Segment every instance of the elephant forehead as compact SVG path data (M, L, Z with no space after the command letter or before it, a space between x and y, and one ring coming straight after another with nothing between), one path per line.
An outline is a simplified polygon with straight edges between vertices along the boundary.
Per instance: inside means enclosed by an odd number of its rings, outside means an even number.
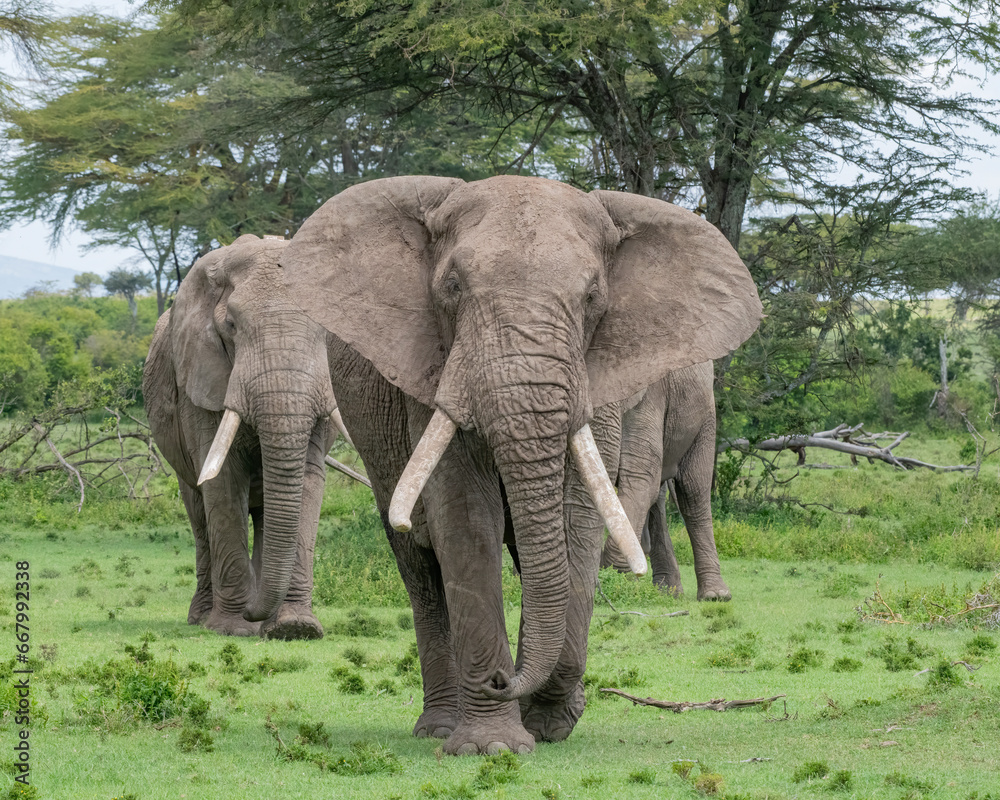
M507 241L521 246L533 240L539 244L557 231L574 232L581 237L595 241L602 239L613 227L607 214L590 196L569 185L548 179L517 176L499 176L458 186L442 205L437 216L443 226L458 232L475 228L481 233L490 229L515 237Z

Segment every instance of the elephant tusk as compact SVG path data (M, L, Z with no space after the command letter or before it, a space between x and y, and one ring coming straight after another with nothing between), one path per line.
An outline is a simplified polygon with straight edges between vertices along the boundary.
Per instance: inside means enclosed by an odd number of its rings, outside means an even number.
M393 494L389 510L389 522L393 529L402 532L411 530L411 514L419 495L454 435L458 427L444 411L437 409L434 413L403 472Z
M647 563L639 542L615 492L599 453L589 425L586 424L570 438L570 448L580 475L599 512L604 519L611 537L624 555L631 571L637 575L644 575L647 571Z
M223 465L236 436L241 420L238 413L230 409L226 409L207 457L198 481L199 486L205 482L217 476Z
M331 414L331 418L335 424L340 433L348 443L350 445L354 448L354 444L347 430L340 412L339 413L339 408L335 408Z
M325 463L332 468L337 470L351 478L363 484L371 489L372 485L369 479L342 463L328 455L325 458Z

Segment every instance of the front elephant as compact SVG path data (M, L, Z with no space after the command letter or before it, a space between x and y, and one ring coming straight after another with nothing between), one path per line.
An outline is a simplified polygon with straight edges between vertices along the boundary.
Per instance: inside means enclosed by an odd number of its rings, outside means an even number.
M603 191L587 194L555 181L507 176L473 183L441 178L411 177L380 180L354 187L333 198L307 220L281 257L292 298L343 342L331 352L336 395L365 465L412 605L424 684L424 707L414 733L445 737L449 753L532 750L535 739L565 739L582 711L581 680L600 551L600 525L575 523L574 514L589 505L578 483L592 485L610 514L617 500L587 442L592 409L631 395L672 369L724 355L755 330L762 309L747 270L720 234L693 214L660 201ZM507 643L501 589L501 557L507 512L523 579L521 627L516 669Z
M643 546L650 556L654 584L675 594L682 594L681 577L666 522L665 503L666 482L673 479L676 500L692 545L698 589L697 600L731 600L731 592L722 577L714 536L711 506L711 491L715 452L716 416L713 388L714 376L712 362L705 362L674 371L647 389L635 404L628 403L620 413L620 443L616 486L621 503L635 531L642 530L644 522L648 525L648 543L643 536ZM622 571L628 571L627 561L610 539L603 549L601 566L613 566Z
M324 457L337 433L330 416L336 408L328 371L327 333L287 299L277 258L287 242L248 235L199 259L181 285L172 309L159 320L144 371L143 389L152 435L177 474L196 542L198 586L187 619L225 635L265 634L274 638L319 638L323 631L311 608L313 555L325 474ZM248 515L253 518L254 539L252 563L248 547Z

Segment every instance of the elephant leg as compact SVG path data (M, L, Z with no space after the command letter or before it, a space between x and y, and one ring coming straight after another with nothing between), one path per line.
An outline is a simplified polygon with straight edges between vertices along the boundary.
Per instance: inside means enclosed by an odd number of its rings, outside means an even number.
M440 565L458 679L457 690L458 723L443 748L449 754L495 753L505 748L522 754L534 750L534 739L523 727L517 701L493 701L482 696L481 689L499 669L513 675L513 665L505 625L501 581L504 522L499 477L484 453L474 453L476 445L466 446L466 434L459 432L428 481L423 497L431 543Z
M433 550L418 545L416 539L426 534L426 522L421 514L413 513L414 529L409 533L395 532L388 524L387 514L383 514L383 523L413 609L414 623L423 687L423 709L413 729L413 735L419 738L429 737L446 739L452 735L459 722L458 676L454 657L445 590L440 565Z
M458 673L456 668L443 579L437 557L431 549L423 502L418 500L411 518L413 526L409 533L396 532L388 523L388 509L393 490L410 456L406 398L399 389L386 381L364 360L349 352L340 353L332 373L336 381L334 388L345 421L366 467L386 534L411 603L423 685L423 707L412 732L416 737L448 738L458 724Z
M324 630L312 609L313 573L315 546L326 475L323 459L325 452L321 447L327 438L314 436L309 446L304 480L296 556L286 598L274 616L261 624L261 635L269 638L286 640L322 638Z
M733 595L722 577L714 536L711 505L711 485L714 454L715 430L712 424L703 430L681 461L674 482L678 508L684 520L692 546L698 587L697 600L729 601Z
M558 661L547 683L539 690L519 702L524 725L537 741L555 742L566 740L583 714L585 703L583 679L586 668L587 645L602 552L604 522L579 477L575 463L568 464L564 497L564 522L567 535L570 582L570 595L566 621L566 638ZM604 464L610 474L618 473L620 445L617 411L606 408L597 410L590 424Z
M254 593L255 579L250 560L248 541L248 504L247 481L227 462L217 477L203 484L202 491L206 513L211 559L211 580L213 591L213 608L202 624L207 628L223 635L251 636L259 634L260 624L243 619L243 612Z
M180 493L188 515L194 537L196 558L196 590L189 607L188 624L194 625L201 623L212 610L213 604L210 549L204 503L200 491L191 487L184 480L178 480Z
M682 596L683 590L679 567L670 537L666 514L666 505L667 483L664 482L654 506L650 508L647 518L650 542L650 557L654 585L677 596Z

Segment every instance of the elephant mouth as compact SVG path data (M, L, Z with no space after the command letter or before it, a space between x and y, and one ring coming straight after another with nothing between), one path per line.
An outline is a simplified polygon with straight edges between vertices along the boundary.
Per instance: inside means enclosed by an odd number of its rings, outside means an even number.
M569 448L584 485L608 528L610 536L626 557L631 571L638 575L644 575L647 570L646 560L636 536L619 501L600 456L589 425L585 425L569 437ZM397 531L405 532L411 530L411 517L416 501L453 437L458 427L443 410L437 409L419 441L396 486L389 508L389 523Z

